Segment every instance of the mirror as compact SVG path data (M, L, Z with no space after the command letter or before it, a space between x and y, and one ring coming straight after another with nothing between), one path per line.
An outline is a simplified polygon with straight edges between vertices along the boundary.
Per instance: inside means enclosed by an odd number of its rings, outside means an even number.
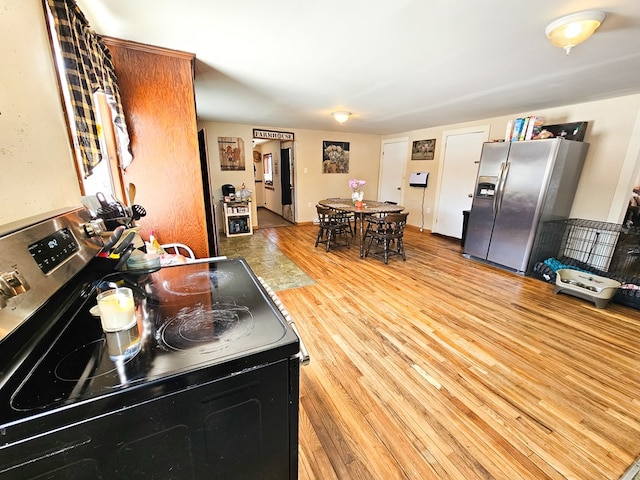
M267 185L273 185L273 162L271 153L263 154L263 173L264 183Z

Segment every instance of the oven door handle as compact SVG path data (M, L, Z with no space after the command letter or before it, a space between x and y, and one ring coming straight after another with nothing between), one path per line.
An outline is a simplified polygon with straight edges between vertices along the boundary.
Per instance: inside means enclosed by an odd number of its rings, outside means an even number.
M287 314L285 317L287 320L289 325L297 336L299 340L299 351L297 355L296 355L302 365L308 365L310 362L310 356L307 349L297 328L295 324Z
M258 277L260 284L264 287L268 294L275 304L278 309L284 317L287 323L299 339L299 352L295 355L299 360L300 364L304 366L310 364L310 355L294 322L288 311L284 306L279 298L267 283L260 277Z

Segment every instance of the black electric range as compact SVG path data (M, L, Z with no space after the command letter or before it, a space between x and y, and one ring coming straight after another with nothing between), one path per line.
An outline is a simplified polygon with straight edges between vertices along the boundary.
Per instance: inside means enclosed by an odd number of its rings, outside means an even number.
M5 308L0 309L0 358L3 378L0 382L0 478L83 478L270 479L297 478L299 367L305 357L292 321L268 287L259 280L243 259L213 259L151 271L109 272L107 260L94 258L74 269L68 266L83 254L88 258L99 249L100 243L86 234L86 224L75 218L51 223L23 245L31 254L13 255L14 261L0 258L0 275L12 274L22 286L4 295ZM103 332L95 307L97 292L125 285L135 292L137 324L130 329L116 334ZM69 267L71 277L50 289L46 279ZM56 290L27 309L23 304L39 290ZM38 247L55 244L55 251L45 268ZM16 312L32 310L27 319L16 321ZM27 267L28 259L39 268ZM67 244L61 253L59 243Z

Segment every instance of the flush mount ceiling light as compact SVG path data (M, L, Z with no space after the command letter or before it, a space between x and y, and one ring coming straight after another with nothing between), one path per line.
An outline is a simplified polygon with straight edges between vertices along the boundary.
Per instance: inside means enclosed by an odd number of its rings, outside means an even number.
M347 121L349 118L351 114L350 112L342 111L338 112L333 112L332 114L336 121L341 124Z
M570 14L555 20L546 27L545 33L553 45L564 49L568 55L573 47L581 43L586 40L591 36L604 20L606 16L605 12L591 10Z

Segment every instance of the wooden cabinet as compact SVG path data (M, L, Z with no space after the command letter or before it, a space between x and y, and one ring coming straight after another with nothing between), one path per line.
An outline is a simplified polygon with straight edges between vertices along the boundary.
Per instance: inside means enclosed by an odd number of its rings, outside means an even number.
M141 226L141 235L146 239L153 230L161 243L179 242L189 245L199 258L215 255L211 250L211 236L216 234L215 227L207 216L203 182L208 182L203 169L199 151L194 88L194 69L195 55L103 36L104 42L111 52L120 90L121 97L131 141L133 161L124 174L124 184L133 183L136 187L135 203L146 208L147 215L136 223Z
M224 217L225 225L225 233L227 237L246 235L252 235L253 231L252 224L252 210L251 201L236 201L232 202L223 202Z

